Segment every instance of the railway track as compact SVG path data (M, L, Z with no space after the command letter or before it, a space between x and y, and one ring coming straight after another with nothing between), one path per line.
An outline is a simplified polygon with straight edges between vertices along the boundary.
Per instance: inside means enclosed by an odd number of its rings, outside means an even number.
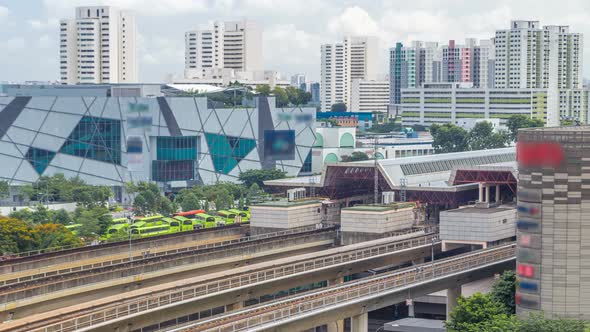
M364 243L331 249L315 254L306 254L288 259L283 259L255 265L237 271L229 276L226 272L220 277L214 279L197 282L181 287L175 287L170 290L159 290L146 295L133 297L123 296L112 297L108 303L97 303L103 301L97 301L86 304L90 308L79 305L29 317L18 326L15 322L8 326L13 331L46 331L59 332L72 331L82 328L87 328L143 312L147 314L162 306L166 306L204 297L227 290L250 286L259 283L303 273L310 273L319 269L331 267L391 254L401 250L433 245L438 238L436 234L420 232L416 232L396 241L375 241L371 243ZM270 265L270 268L259 267L256 265Z
M37 296L41 296L77 287L110 280L161 271L163 269L174 267L180 267L211 260L215 254L215 259L239 255L243 255L253 252L254 248L262 243L275 244L279 245L286 239L303 239L312 234L326 234L334 232L334 227L295 232L284 232L274 233L270 235L245 238L192 248L185 248L171 252L165 252L154 254L139 260L127 261L119 263L115 262L107 266L94 267L90 266L87 270L73 271L67 271L63 274L53 275L0 287L0 305L30 298Z
M14 257L10 259L0 261L0 285L7 285L6 276L12 274L19 273L22 275L30 271L30 274L37 274L37 270L49 266L67 263L76 263L85 259L107 257L119 253L128 253L130 245L130 243L134 251L140 251L169 246L165 243L172 243L177 244L184 243L188 246L196 241L202 240L211 235L218 232L223 231L239 233L245 233L248 229L249 225L239 224L235 224L227 226L176 233L127 241L114 242L75 248L58 248L52 251L47 252L39 251L22 256Z
M381 295L385 293L394 291L398 288L447 276L460 272L514 258L516 250L516 244L512 244L504 246L486 249L439 261L433 264L427 263L403 270L367 278L297 296L267 304L258 305L257 307L233 313L225 314L201 322L193 323L188 326L175 329L174 332L195 332L200 331L215 332L238 331L257 331L273 325L279 325L281 321L293 320L300 316L311 313L315 310L319 310L337 306L347 301L358 301L364 298Z

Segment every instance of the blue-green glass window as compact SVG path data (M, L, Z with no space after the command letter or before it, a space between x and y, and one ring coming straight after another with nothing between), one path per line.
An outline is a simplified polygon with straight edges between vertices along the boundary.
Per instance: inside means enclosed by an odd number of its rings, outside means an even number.
M300 171L300 173L310 173L312 170L312 151L310 150L304 162Z
M27 152L25 156L26 158L37 172L40 176L42 174L52 160L56 153L52 151L31 147Z
M227 174L256 147L256 141L252 139L221 135L209 133L205 133L205 137L213 163L216 172Z
M101 161L119 164L121 163L121 122L118 120L84 116L66 140L60 150L60 153Z
M196 160L198 151L197 148L198 144L198 140L197 136L168 137L162 136L157 138L157 160Z
M193 180L195 176L195 160L180 160L176 161L172 160L153 160L152 163L152 181L170 181Z

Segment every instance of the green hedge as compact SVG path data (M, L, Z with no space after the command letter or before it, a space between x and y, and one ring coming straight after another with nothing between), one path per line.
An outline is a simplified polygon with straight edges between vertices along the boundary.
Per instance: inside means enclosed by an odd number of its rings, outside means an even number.
M496 98L490 98L490 104L530 104L532 100L528 99L516 99Z
M485 114L483 113L462 113L458 112L457 114L456 112L456 118L484 118L485 116Z
M400 115L402 115L402 117L420 117L420 112L404 112Z
M449 97L447 98L425 98L425 103L451 103L451 98Z
M420 98L402 98L402 103L420 103Z
M452 113L436 112L425 112L424 115L425 118L451 118Z
M494 113L490 113L490 118L508 119L509 118L517 114L510 114Z
M456 98L456 103L459 104L481 104L485 102L485 98Z

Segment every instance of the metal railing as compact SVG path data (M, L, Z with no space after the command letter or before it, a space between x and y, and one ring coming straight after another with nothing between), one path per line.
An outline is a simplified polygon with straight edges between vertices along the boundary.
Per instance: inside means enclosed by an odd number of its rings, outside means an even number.
M387 243L359 249L355 249L339 253L298 262L285 264L280 266L225 278L211 282L199 284L163 292L149 296L131 300L124 303L93 311L80 316L38 329L32 331L43 332L66 332L88 327L138 313L156 309L163 306L190 300L228 290L286 277L343 264L388 254L405 249L409 249L422 246L438 244L438 234L432 234L391 243ZM423 230L414 231L403 234L417 233Z
M299 316L307 314L317 310L326 309L346 302L387 295L383 293L393 292L398 288L409 285L451 275L492 263L499 262L515 257L516 245L512 244L507 246L486 249L459 257L433 263L425 263L418 267L399 272L390 273L386 275L362 280L324 289L308 294L281 301L271 303L240 312L220 315L221 317L213 318L203 322L195 323L189 326L175 331L196 331L219 332L251 330L262 325L277 323L282 320L293 319Z
M169 250L151 253L144 255L137 255L113 260L109 260L98 263L89 264L56 270L0 281L0 287L12 285L24 282L33 281L50 277L62 275L75 272L79 272L131 262L149 258L159 257L208 249L222 247L226 246L276 237L284 236L307 232L315 230L326 229L331 228L323 228L313 225L281 231L234 239L194 246L178 248Z

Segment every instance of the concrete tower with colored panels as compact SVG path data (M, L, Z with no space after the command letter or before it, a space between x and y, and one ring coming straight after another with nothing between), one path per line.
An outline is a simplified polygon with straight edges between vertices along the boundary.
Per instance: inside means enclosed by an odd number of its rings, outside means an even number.
M590 319L590 127L565 127L529 129L518 131L517 156L519 167L517 239L518 239L517 264L517 289L516 298L518 315L527 316L529 312L542 312L551 317L569 317Z

